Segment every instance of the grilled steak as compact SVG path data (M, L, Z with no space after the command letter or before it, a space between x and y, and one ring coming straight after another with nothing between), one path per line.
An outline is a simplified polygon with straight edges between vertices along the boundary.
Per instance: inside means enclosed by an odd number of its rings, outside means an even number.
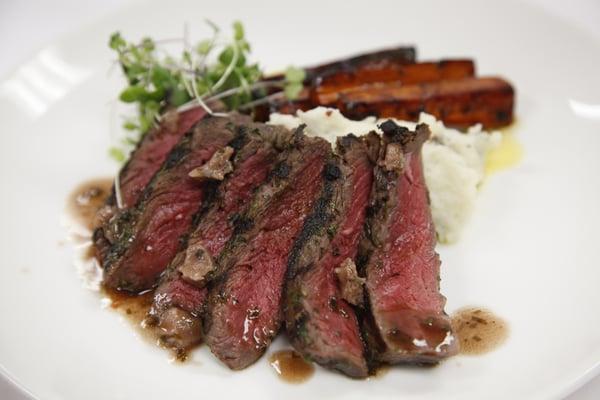
M133 153L120 173L120 184L123 207L128 208L134 206L147 185L166 159L169 153L182 137L188 131L205 116L206 112L200 106L180 113L173 111L169 112L163 116L161 124L147 134Z
M214 262L233 232L238 218L246 209L253 193L267 178L281 147L289 141L290 133L287 129L260 124L250 124L239 127L238 145L243 146L237 153L233 161L234 170L219 187L215 199L206 213L202 216L198 225L190 236L187 248L175 257L154 295L154 302L150 311L148 321L157 328L158 335L164 344L183 353L201 341L200 316L205 304L207 289L205 285L211 278Z
M352 268L362 230L372 184L372 165L364 142L351 135L338 140L338 152L342 158L340 169L342 178L324 188L320 201L321 207L317 206L305 223L303 231L289 260L285 310L285 318L288 335L293 345L303 356L329 368L337 369L352 377L366 377L369 372L366 361L358 321L350 302L358 303L363 299L362 285Z
M173 111L167 112L162 118L161 124L146 134L119 173L119 180L122 208L127 209L135 205L143 191L154 175L160 168L170 151L186 132L190 130L192 126L205 116L205 111L200 106L180 113ZM105 234L104 225L95 229L93 236L97 258L102 262L110 249L111 243ZM102 215L99 219L105 224L117 212L116 195L113 187L113 193L109 198L106 205L101 211Z
M388 120L381 125L384 135L377 166L374 172L374 182L369 213L365 227L365 237L361 244L361 270L366 279L367 296L375 327L381 345L376 356L379 361L391 363L410 362L435 362L456 353L457 343L453 334L449 318L444 312L445 299L439 292L439 272L440 260L434 249L436 241L429 205L427 190L422 173L421 148L429 133L428 126L421 124L412 132Z
M164 164L145 189L140 200L135 207L125 211L111 223L110 231L114 239L112 246L104 261L104 282L107 287L132 293L138 293L153 287L159 277L185 241L184 235L191 229L194 214L198 213L212 185L207 181L197 181L189 176L189 172L209 161L213 154L224 147L234 139L235 127L234 122L249 122L247 117L240 117L236 119L211 117L203 120L192 131L185 135L177 145L169 154Z
M212 273L218 280L211 286L204 326L205 340L215 355L232 369L242 369L256 361L264 352L278 332L281 321L281 301L288 256L306 218L314 206L321 189L328 179L336 179L338 170L336 166L326 167L331 152L329 144L322 139L305 137L299 130L295 134L293 148L284 153L272 173L270 181L259 189L245 215L239 219L238 233L227 244L217 262L218 268Z

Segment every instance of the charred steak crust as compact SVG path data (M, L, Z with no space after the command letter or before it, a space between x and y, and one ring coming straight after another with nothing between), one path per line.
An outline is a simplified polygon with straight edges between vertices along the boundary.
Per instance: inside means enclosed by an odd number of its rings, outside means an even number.
M233 233L239 218L234 218L245 211L253 194L266 179L273 168L276 157L290 139L290 132L283 128L260 124L237 125L237 136L229 145L238 150L233 160L233 171L218 187L215 201L211 202L209 209L203 213L197 226L190 236L187 247L179 252L163 275L154 296L154 301L147 319L149 325L154 327L162 343L180 352L184 352L201 342L200 317L205 306L207 291L206 285L211 279L215 261L222 249ZM174 318L180 319L181 323L173 323Z
M185 133L189 131L192 127L206 115L204 109L199 107L179 113L171 110L162 116L161 124L146 134L129 157L128 161L119 172L119 181L122 199L122 208L127 209L134 206L138 201L144 189L162 165L169 153ZM104 259L110 250L111 244L110 238L105 235L105 229L104 224L94 230L92 238L95 248L96 255L102 265ZM112 216L117 213L115 187L113 186L112 194L107 200L104 212Z
M313 208L328 176L333 173L331 167L325 167L331 159L331 150L329 144L320 138L307 138L300 129L295 132L291 148L284 153L271 174L269 182L258 190L247 211L241 219L244 223L243 229L238 229L219 256L217 264L219 268L213 277L214 281L210 285L208 307L204 321L205 340L213 353L231 369L242 369L254 363L264 352L278 332L282 319L282 295L289 255L300 233L305 220Z
M354 308L344 298L334 270L340 266L354 259L362 230L372 182L372 165L368 157L367 140L360 140L350 135L338 140L338 153L336 173L330 175L312 214L305 222L303 230L295 244L288 262L288 278L284 311L287 333L295 349L305 357L326 367L338 370L352 377L361 378L368 376L369 371L364 354L364 345ZM362 291L362 285L357 289Z
M191 170L207 162L216 151L224 147L236 137L235 122L249 122L247 117L238 116L234 118L209 117L203 120L190 132L185 135L167 157L163 165L144 190L136 206L126 210L111 222L109 228L114 238L111 248L104 261L104 284L109 288L132 293L137 293L154 287L158 278L178 251L187 241L186 235L196 221L198 213L205 209L212 185L196 181L188 175Z
M428 200L428 195L422 172L421 147L429 135L429 128L423 124L417 126L415 131L400 127L390 120L381 125L384 134L374 175L374 183L358 263L359 270L366 279L366 300L373 316L363 316L364 335L373 351L372 355L378 362L397 363L413 362L422 363L436 362L455 353L458 347L448 318L443 309L446 300L439 292L439 272L440 260L434 249L436 240Z

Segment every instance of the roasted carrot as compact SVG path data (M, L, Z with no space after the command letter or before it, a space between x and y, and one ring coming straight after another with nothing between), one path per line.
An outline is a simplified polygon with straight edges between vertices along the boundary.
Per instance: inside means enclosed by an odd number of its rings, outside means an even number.
M361 68L368 68L369 66L376 65L383 63L388 64L403 64L414 63L416 60L416 48L408 46L397 47L359 54L345 58L310 67L304 67L306 74L305 84L310 84L312 80L328 72L351 71ZM264 81L277 80L283 78L283 74L274 74L263 78Z
M404 64L400 63L391 63L383 60L379 62L373 62L357 68L351 69L331 70L316 78L311 89L311 99L315 104L326 105L334 105L338 99L340 91L367 84L391 82L398 82L404 85L470 77L475 76L475 66L473 60L444 60L436 62L425 62Z
M510 124L513 118L514 90L510 83L500 78L488 77L486 78L468 78L457 80L447 80L420 84L408 85L401 83L393 83L366 85L341 92L336 105L345 116L354 119L361 119L370 115L382 118L394 118L404 120L417 120L421 110L432 114L450 126L461 127L467 127L480 122L485 128L497 128Z

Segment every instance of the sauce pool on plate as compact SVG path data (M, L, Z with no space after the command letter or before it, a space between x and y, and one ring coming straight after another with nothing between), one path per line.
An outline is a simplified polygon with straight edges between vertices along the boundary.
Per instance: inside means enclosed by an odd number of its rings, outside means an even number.
M113 181L111 178L99 178L89 180L82 183L70 194L68 201L68 209L71 215L83 226L91 230L94 228L94 223L97 211L104 205L111 193Z
M303 357L293 350L281 350L270 355L268 360L270 364L282 380L289 383L301 383L307 381L314 374L315 368L313 364L303 359Z
M466 355L480 355L494 350L504 343L508 335L509 330L507 322L490 311L479 307L465 307L454 313L452 317L452 325L460 343L460 353Z

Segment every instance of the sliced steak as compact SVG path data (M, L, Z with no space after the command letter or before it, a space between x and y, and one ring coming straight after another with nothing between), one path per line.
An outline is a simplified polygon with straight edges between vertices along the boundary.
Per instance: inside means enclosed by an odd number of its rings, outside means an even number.
M198 107L179 113L173 111L167 112L162 118L160 125L146 134L141 142L119 174L119 180L123 205L124 209L134 206L147 185L166 159L169 153L184 135L199 121L207 114L202 107Z
M363 299L362 283L353 267L359 241L363 228L372 182L373 167L368 155L366 143L351 135L338 140L337 149L342 158L340 169L342 179L325 188L321 197L322 207L317 207L305 223L303 231L289 260L285 310L285 318L288 335L295 349L304 356L326 367L338 370L352 377L363 378L368 376L369 371L364 354L364 347L356 314L348 300L358 303Z
M449 318L444 312L445 298L439 293L439 271L440 261L435 249L436 239L429 206L428 194L423 177L421 155L422 144L429 137L429 129L425 124L418 125L414 132L398 126L390 120L381 125L384 135L377 166L374 173L375 179L372 194L369 214L365 228L365 238L361 244L361 269L366 279L367 295L375 327L374 332L378 333L380 345L376 356L379 361L391 363L412 362L427 363L436 362L455 353L458 344L453 334Z
M273 171L270 181L258 190L245 216L239 218L238 232L227 244L217 262L218 269L212 273L218 279L211 286L204 325L205 340L215 355L232 369L242 369L252 364L262 355L279 330L282 318L281 302L288 257L306 218L314 207L321 190L327 180L337 178L339 171L337 167L328 165L331 155L330 144L319 138L309 138L297 132L294 139L294 148L284 154Z
M202 216L198 225L190 236L187 248L175 257L154 295L154 302L149 313L148 321L157 328L158 335L163 344L180 352L185 352L201 341L200 316L205 304L207 289L205 285L210 279L218 256L233 232L237 221L236 216L244 213L254 192L267 178L283 145L291 138L290 132L283 128L260 124L250 124L240 127L239 131L242 135L237 139L243 147L239 150L233 160L233 171L218 188L216 197L207 212ZM173 324L174 319L182 322Z
M168 112L162 117L161 124L146 134L119 173L119 180L122 208L127 209L135 205L143 191L154 175L160 168L169 153L187 131L207 114L201 106L179 113L172 111ZM99 226L94 230L93 237L97 256L101 264L110 249L111 243L110 238L106 236L104 226ZM99 213L100 219L105 226L108 221L117 211L115 188L113 186L113 194L108 198L106 206Z
M107 287L132 293L137 293L152 288L160 275L185 242L184 236L192 227L195 214L199 212L211 188L210 181L197 181L189 176L189 172L209 161L215 152L225 147L235 137L235 123L248 122L247 117L240 117L236 119L211 117L203 120L192 131L185 135L175 148L171 151L163 165L146 188L137 206L120 214L111 224L110 230L115 238L114 242L104 262L104 282Z

